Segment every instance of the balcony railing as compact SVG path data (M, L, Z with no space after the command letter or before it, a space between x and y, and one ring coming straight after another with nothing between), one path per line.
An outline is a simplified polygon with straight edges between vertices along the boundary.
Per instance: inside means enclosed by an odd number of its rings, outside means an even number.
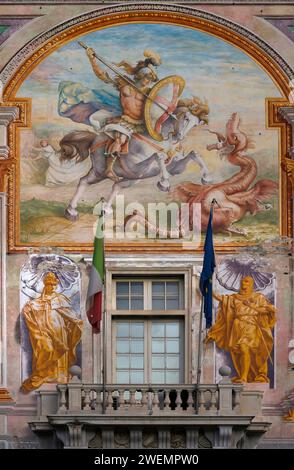
M51 413L60 415L79 414L132 415L177 415L186 416L196 414L201 416L226 415L261 415L261 408L262 392L243 390L243 384L233 384L228 377L227 371L222 371L222 380L217 384L205 384L193 385L189 384L161 385L138 385L108 384L104 386L100 384L90 384L82 383L76 375L68 384L58 384L56 392L50 391L52 399L48 401L48 395L45 390L38 392L39 416L45 416Z

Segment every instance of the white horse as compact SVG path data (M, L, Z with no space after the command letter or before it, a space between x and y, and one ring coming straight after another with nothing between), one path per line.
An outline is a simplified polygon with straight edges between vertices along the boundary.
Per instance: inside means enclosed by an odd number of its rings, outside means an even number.
M194 149L185 156L179 146L193 127L203 124L205 122L187 108L182 106L176 113L177 119L170 117L163 126L162 133L166 140L159 143L139 134L133 134L130 140L128 155L117 158L112 169L120 180L113 184L110 195L106 202L105 211L111 211L112 202L121 189L129 187L144 179L160 176L157 186L161 191L170 191L169 176L183 173L187 165L191 160L197 162L201 170L201 176L202 184L207 184L212 182L208 169L200 155ZM81 178L76 191L65 211L65 217L73 221L78 219L77 205L82 195L88 186L99 183L108 177L105 175L106 167L104 148L109 137L102 130L98 133L83 131L75 131L68 134L60 141L61 159L66 160L75 159L76 162L82 161L90 155L92 163L92 167L86 176ZM168 153L172 149L173 156Z

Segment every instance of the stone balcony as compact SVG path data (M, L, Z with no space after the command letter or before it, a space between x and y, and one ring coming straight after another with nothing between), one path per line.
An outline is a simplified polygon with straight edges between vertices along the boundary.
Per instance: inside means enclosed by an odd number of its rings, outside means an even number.
M42 435L47 437L44 442L48 442L48 433L58 438L64 448L87 448L91 447L104 448L195 448L203 447L220 448L254 448L271 423L261 418L262 391L244 389L242 384L233 384L228 377L228 368L221 368L222 379L218 384L144 385L122 385L108 384L104 387L100 384L86 384L81 382L76 374L69 384L57 385L56 390L41 390L37 392L37 420L30 423L31 429L37 433L42 441Z

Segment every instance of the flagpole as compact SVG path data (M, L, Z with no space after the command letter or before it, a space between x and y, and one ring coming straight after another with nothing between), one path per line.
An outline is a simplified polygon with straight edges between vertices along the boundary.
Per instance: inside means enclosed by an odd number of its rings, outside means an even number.
M199 391L198 389L200 384L202 368L201 361L202 363L202 356L203 348L202 343L203 329L203 325L204 303L204 297L205 296L201 295L201 306L200 311L199 326L198 347L197 367L196 382L196 414L198 413L199 407ZM212 218L213 220L213 209L215 204L219 205L218 204L215 198L211 202Z
M103 320L101 334L102 332L103 354L102 377L102 414L105 414L106 410L106 273L104 268L103 291L103 312L102 316ZM106 230L105 221L104 198L101 198L102 207L101 212L102 222L104 234L103 235L104 239L103 240L103 253L104 267L105 265L105 228Z
M103 396L102 405L102 414L105 414L106 410L106 330L105 326L106 318L106 286L104 282L103 295L103 328L102 332L103 336L103 366L102 381L103 379L102 388L102 398Z
M204 305L203 296L201 296L201 306L200 313L199 326L198 347L197 368L196 383L197 387L196 396L196 414L198 413L199 405L199 392L198 388L200 383L201 375L201 371L202 351L202 341L203 323L203 319Z

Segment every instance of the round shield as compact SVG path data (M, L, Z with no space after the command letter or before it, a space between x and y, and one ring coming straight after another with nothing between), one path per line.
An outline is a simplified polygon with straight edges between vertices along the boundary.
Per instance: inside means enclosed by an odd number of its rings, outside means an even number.
M151 90L146 101L144 112L145 123L149 134L152 138L158 141L162 141L163 137L161 132L162 126L169 117L175 118L173 113L177 106L178 99L184 90L185 85L185 81L182 77L174 75L165 78L159 81Z

